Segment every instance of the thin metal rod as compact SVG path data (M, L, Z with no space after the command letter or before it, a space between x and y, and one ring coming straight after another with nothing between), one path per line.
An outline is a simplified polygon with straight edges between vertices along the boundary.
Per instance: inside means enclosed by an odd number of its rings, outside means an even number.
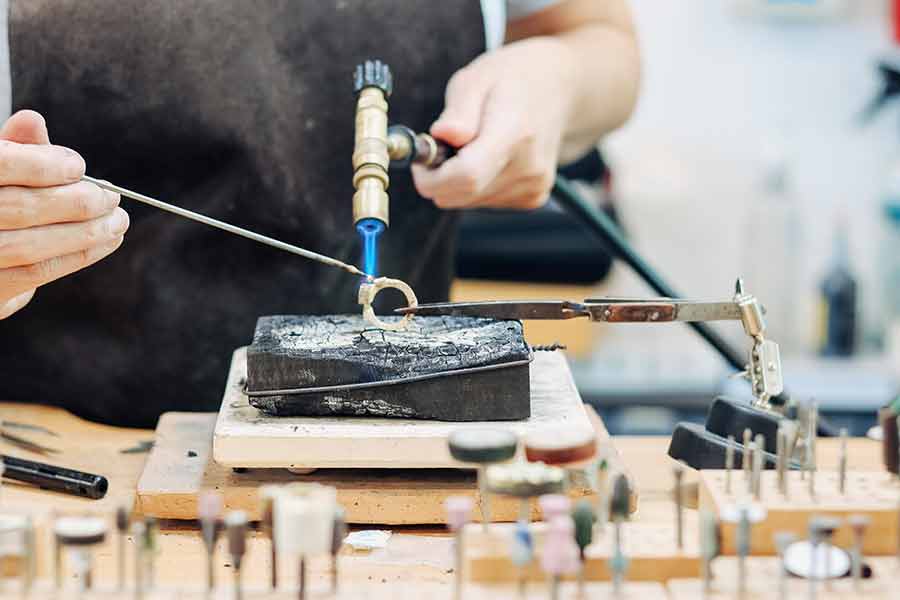
M255 232L173 205L104 181L85 175L82 180L94 184L103 189L114 192L131 199L153 207L227 232L281 250L327 265L340 268L356 275L366 277L365 273L357 267L334 258L301 248Z
M586 202L570 182L562 176L558 175L553 186L553 195L565 209L577 218L601 239L608 252L613 256L622 260L646 283L657 293L664 297L673 298L681 297L635 250L623 235L619 226L604 213ZM722 337L705 323L699 322L690 322L686 324L693 329L711 346L715 349L730 366L739 371L745 368L746 358Z

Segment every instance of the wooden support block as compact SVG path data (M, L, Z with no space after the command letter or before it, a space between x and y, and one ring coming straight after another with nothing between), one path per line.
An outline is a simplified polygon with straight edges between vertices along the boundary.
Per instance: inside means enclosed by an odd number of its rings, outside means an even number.
M223 494L227 510L245 510L254 521L259 518L257 491L261 485L290 483L296 481L313 481L337 487L338 501L346 508L348 521L357 524L407 525L412 524L443 524L445 519L443 502L449 495L470 495L477 500L477 488L474 471L463 469L320 469L309 475L298 476L284 469L252 469L239 473L212 461L211 450L216 415L209 413L166 413L160 419L156 433L156 443L148 458L137 488L137 510L144 515L168 519L192 520L197 518L197 498L203 491L217 491ZM589 421L595 430L600 452L607 457L611 470L624 472L625 468L603 423L592 410L588 409ZM493 520L512 521L518 517L518 500L496 496L491 502ZM583 479L577 479L571 492L576 498L590 494ZM537 506L532 505L532 518L538 518ZM632 498L632 510L637 508L637 493Z
M252 407L243 391L247 370L246 348L235 351L215 431L212 454L217 463L231 467L308 469L315 468L423 469L466 467L449 456L447 437L454 431L487 427L508 429L521 437L533 433L565 429L571 431L590 431L591 425L564 355L558 352L537 352L529 368L530 418L524 420L477 422L451 422L405 419L330 417L276 417L267 415Z
M767 511L763 522L753 524L751 531L751 554L775 555L774 536L777 531L788 531L804 539L808 534L808 521L811 516L831 515L845 521L836 532L834 544L847 548L852 544L852 533L845 519L852 514L867 515L872 521L865 538L864 551L867 555L888 555L897 553L898 539L898 505L900 490L895 478L885 472L853 470L847 473L845 495L838 492L838 476L834 471L820 471L815 477L815 494L811 498L808 491L808 481L801 479L801 471L787 472L789 496L787 500L777 491L777 472L764 470L761 474L761 505ZM725 470L700 471L700 507L721 517L723 509L736 506L747 498L743 473L736 469L732 474L732 495L725 492ZM735 554L735 525L722 522L723 554Z
M624 552L630 562L625 578L630 581L649 581L664 582L672 578L697 576L700 571L699 550L696 536L686 535L684 549L676 547L674 529L661 527L657 524L628 522L623 525L623 540ZM468 580L481 583L502 583L514 581L520 576L518 569L509 558L514 524L494 524L486 534L479 525L469 524L465 531L464 547L465 557L464 573ZM603 535L586 549L585 578L590 581L610 581L612 576L607 563L613 553L614 525L608 524ZM534 562L525 570L528 581L540 581L547 578L540 568L540 558L546 524L539 522L531 524L535 543ZM685 513L685 531L696 531L696 516L692 513Z
M900 582L896 575L896 559L876 558L865 560L873 569L873 577L862 581L859 590L855 589L852 578L847 577L817 584L816 595L817 600L845 600L849 598L884 600L896 597L897 586ZM778 596L780 562L775 557L748 557L747 562L747 584L745 600L771 600ZM713 563L714 576L708 600L733 600L738 597L737 557L718 557ZM670 600L696 600L702 597L702 579L672 579L666 584ZM809 598L809 580L789 576L787 588L787 598Z

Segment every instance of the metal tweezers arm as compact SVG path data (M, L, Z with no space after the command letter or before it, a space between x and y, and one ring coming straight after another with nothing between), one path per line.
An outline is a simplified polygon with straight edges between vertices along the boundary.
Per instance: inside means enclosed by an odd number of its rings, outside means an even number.
M677 321L688 322L734 320L742 320L742 314L740 306L735 301L716 302L681 300L663 298L657 299L637 299L602 298L585 300L582 307L592 321L600 321L614 323L671 322Z

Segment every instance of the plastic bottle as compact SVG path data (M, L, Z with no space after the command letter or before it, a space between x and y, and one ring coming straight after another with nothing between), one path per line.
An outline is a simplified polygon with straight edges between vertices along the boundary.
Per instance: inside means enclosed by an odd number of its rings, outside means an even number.
M846 218L842 215L837 218L833 240L833 250L829 267L820 285L820 355L834 357L849 357L855 353L857 345L857 319L858 303L857 295L858 285L851 266Z

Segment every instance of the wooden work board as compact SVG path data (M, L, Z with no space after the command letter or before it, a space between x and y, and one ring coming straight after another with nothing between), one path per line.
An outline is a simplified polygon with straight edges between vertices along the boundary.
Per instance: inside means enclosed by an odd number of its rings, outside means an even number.
M272 417L252 407L243 391L246 375L246 348L240 348L234 353L213 440L213 458L218 464L229 467L314 469L319 468L344 468L425 469L466 467L449 456L447 436L457 430L489 427L507 429L521 436L538 431L590 431L591 424L564 355L559 352L537 352L530 366L531 418L522 421L448 422L407 419L344 417Z
M309 599L327 598L331 600L420 600L424 598L452 598L453 584L418 582L414 584L397 584L343 585L333 594L328 587L314 584L308 592ZM586 596L594 600L666 600L668 597L664 585L645 582L625 582L620 595L614 595L612 584L590 582L585 587ZM71 585L57 593L49 582L40 581L27 597L32 600L120 600L137 596L133 589L119 590L114 587L98 587L89 592L79 592ZM529 586L524 596L520 596L514 585L479 585L465 584L462 590L461 600L497 600L502 598L528 600L544 600L548 597L547 584ZM227 581L211 594L195 586L188 588L157 587L151 591L146 591L140 596L145 600L234 600L235 596L231 581ZM274 590L253 586L244 586L243 599L294 600L298 597L298 591L289 587ZM562 582L559 591L559 600L579 600L575 583ZM0 583L0 597L24 597L18 586L18 582L7 584Z
M337 487L338 501L346 509L348 522L360 524L410 525L443 524L445 520L443 502L449 495L469 495L477 500L478 493L474 471L460 469L320 469L308 475L296 475L285 469L250 469L245 472L236 472L212 460L211 451L216 415L209 413L166 413L160 419L156 433L156 443L148 458L137 486L137 508L143 515L169 519L192 520L197 518L197 497L206 490L223 493L226 509L245 510L253 521L259 518L258 488L267 484L283 484L298 481L312 481ZM599 454L606 457L611 471L628 473L602 422L589 406L586 414L596 433ZM493 495L491 499L492 518L498 521L512 521L518 517L518 500ZM580 497L591 493L583 479L577 476L569 494ZM633 492L631 509L637 509L637 494ZM532 505L532 514L537 519L537 507Z
M864 553L871 555L890 555L898 553L898 514L900 490L896 477L885 471L851 470L847 472L844 494L839 491L838 476L834 470L819 470L815 477L814 493L810 497L808 475L798 471L787 471L788 493L787 499L777 490L777 473L771 470L761 471L761 494L758 503L749 497L743 472L736 470L732 473L731 493L726 492L725 471L718 470L700 471L699 494L699 509L710 511L722 521L722 551L726 554L735 554L735 525L722 518L723 511L732 511L742 503L757 504L765 510L763 521L753 523L751 530L751 554L776 555L774 536L779 531L791 532L803 539L808 535L808 520L814 516L834 516L842 519L842 526L835 532L834 544L847 548L852 544L853 534L846 521L851 514L867 515L872 521L864 540Z

